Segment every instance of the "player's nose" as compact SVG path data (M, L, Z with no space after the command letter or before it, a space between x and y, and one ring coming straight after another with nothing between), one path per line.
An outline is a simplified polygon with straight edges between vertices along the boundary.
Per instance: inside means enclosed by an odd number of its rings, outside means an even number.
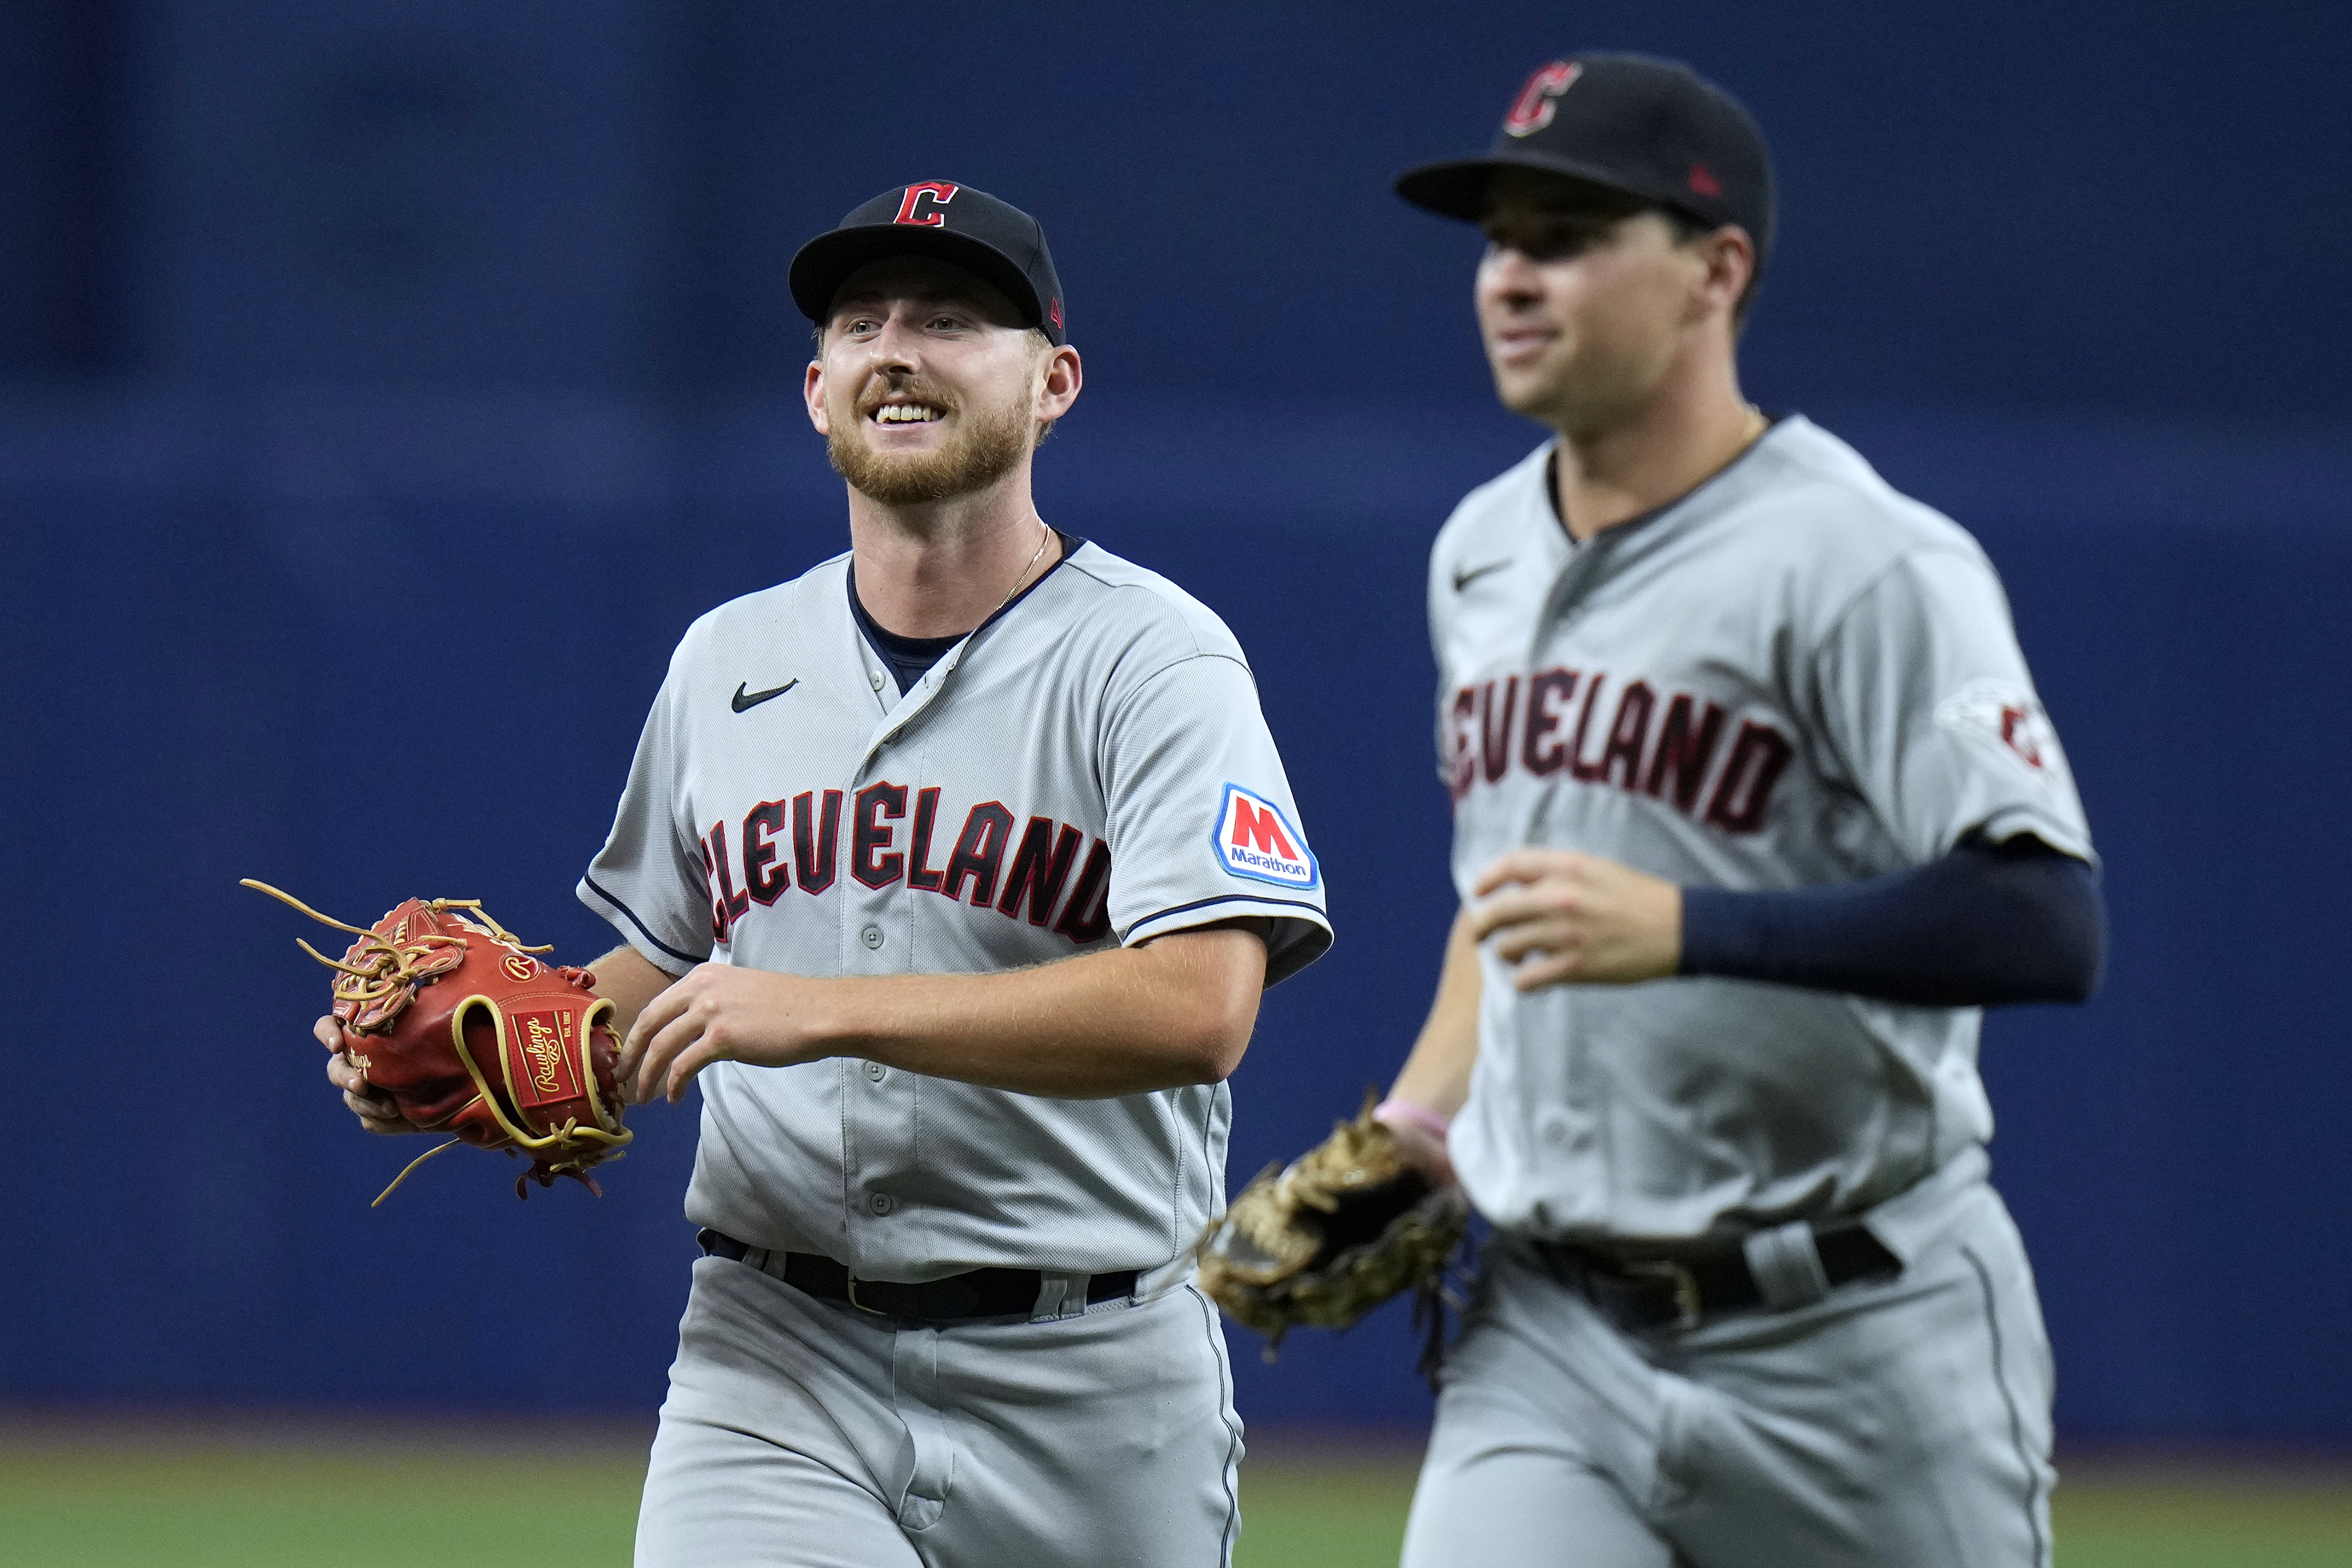
M884 322L864 345L871 365L877 373L911 372L919 363L920 334L911 324L894 316Z
M1489 251L1479 268L1477 285L1480 294L1500 300L1538 299L1543 291L1543 275L1538 263L1524 251L1498 246Z

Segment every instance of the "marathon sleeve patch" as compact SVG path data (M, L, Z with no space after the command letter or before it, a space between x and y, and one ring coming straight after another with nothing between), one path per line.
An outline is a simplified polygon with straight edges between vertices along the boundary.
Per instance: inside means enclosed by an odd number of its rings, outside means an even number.
M1192 654L1147 676L1113 708L1097 753L1105 818L1103 836L1117 861L1106 882L1110 928L1124 945L1237 918L1265 919L1269 987L1306 966L1331 945L1320 870L1299 829L1300 819L1247 668L1236 657Z
M1319 867L1303 837L1274 802L1232 783L1227 783L1212 842L1225 869L1234 876L1296 889L1307 889L1318 886Z

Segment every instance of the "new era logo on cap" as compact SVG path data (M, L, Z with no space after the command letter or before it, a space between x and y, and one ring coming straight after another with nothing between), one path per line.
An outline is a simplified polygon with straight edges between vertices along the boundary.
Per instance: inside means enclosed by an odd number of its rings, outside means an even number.
M1227 783L1212 843L1227 870L1233 875L1297 889L1313 889L1320 879L1318 865L1305 840L1273 802L1240 786Z

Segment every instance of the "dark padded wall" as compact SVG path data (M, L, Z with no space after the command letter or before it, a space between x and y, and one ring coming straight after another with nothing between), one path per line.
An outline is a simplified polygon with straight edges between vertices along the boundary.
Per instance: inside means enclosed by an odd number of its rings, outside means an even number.
M690 1114L652 1109L601 1204L571 1188L512 1203L502 1162L452 1153L373 1213L364 1203L413 1151L361 1138L331 1102L304 1027L321 992L295 918L233 885L256 874L352 916L419 890L481 894L509 925L581 956L611 940L568 890L600 837L663 659L694 615L841 547L841 500L793 399L805 340L780 284L792 244L886 183L946 174L1032 205L1052 231L1091 384L1040 463L1047 518L1171 574L1227 617L1249 649L1332 891L1338 950L1273 995L1236 1088L1235 1176L1301 1146L1394 1067L1425 1004L1448 909L1420 578L1429 537L1453 500L1536 438L1489 403L1462 301L1474 241L1385 195L1398 165L1478 143L1528 68L1586 40L1687 56L1754 102L1782 161L1785 239L1746 351L1751 394L1816 416L1986 542L2085 789L2115 908L2114 965L2093 1005L2001 1015L1987 1029L1998 1173L2032 1246L2060 1356L2062 1429L2074 1438L2352 1439L2352 1200L2343 914L2347 543L2345 135L2315 118L2344 41L2319 12L1979 7L1947 24L1836 7L1587 7L1573 37L1550 8L1193 8L1161 24L1021 6L900 38L861 6L411 4L211 6L152 0L89 32L45 37L38 112L65 137L0 150L9 289L51 289L64 316L0 314L1 693L0 945L17 1025L18 1133L5 1144L0 1400L413 1405L652 1405L683 1295ZM1339 1342L1307 1335L1269 1368L1235 1335L1244 1411L1255 1419L1415 1420L1424 1406L1395 1311Z

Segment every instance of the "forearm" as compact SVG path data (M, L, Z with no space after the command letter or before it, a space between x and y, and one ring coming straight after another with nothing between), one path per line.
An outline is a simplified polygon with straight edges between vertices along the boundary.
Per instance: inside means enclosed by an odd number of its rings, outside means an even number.
M594 978L597 996L615 1003L613 1026L616 1034L625 1038L646 1006L677 979L645 958L634 948L625 943L588 965Z
M1437 992L1427 1017L1405 1065L1390 1090L1391 1099L1408 1101L1451 1119L1466 1099L1477 1049L1481 981L1476 943L1466 910L1454 922L1444 954Z
M1267 948L1261 935L1238 924L1176 932L1133 948L1094 953L1030 969L971 974L816 977L704 963L646 1004L623 1045L618 1068L637 1101L679 1098L704 1067L721 1061L779 1068L844 1057L982 1086L1054 1098L1106 1098L1220 1080L1235 1068L1249 1040L1265 980Z
M1236 929L1182 932L1136 947L1097 952L1034 968L992 973L843 978L826 986L819 1027L833 1055L862 1057L889 1067L1017 1092L1066 1099L1108 1098L1222 1080L1237 1066L1252 1032L1264 984L1265 945L1256 936Z

